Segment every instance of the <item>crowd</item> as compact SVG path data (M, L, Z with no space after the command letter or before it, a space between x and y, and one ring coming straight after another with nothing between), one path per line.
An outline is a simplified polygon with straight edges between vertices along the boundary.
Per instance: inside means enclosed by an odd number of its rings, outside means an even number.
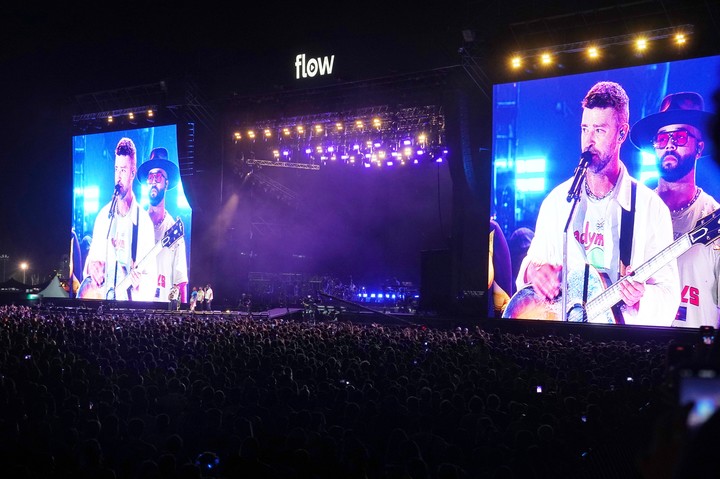
M668 387L668 341L585 340L577 335L534 335L481 328L361 325L346 321L316 322L247 319L238 314L199 316L186 312L162 313L40 309L21 306L0 306L0 465L3 477L14 478L314 478L449 479L453 478L662 477L642 474L638 458L653 456L652 431L660 417L673 410Z

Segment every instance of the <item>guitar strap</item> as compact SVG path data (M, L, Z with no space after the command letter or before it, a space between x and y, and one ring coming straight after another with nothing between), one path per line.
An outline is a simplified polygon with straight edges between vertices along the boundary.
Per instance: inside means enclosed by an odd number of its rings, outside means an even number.
M586 262L585 265L584 277L583 288L583 296L582 300L583 308L582 307L583 313L583 317L582 322L587 322L588 318L587 317L587 311L584 305L587 305L588 297L589 286L590 268L590 264Z
M132 263L131 268L134 268L136 259L137 251L138 228L139 220L139 206L136 209L136 220L133 225L132 242ZM132 285L127 288L128 299L132 301Z
M620 238L620 269L623 274L629 265L630 265L634 224L636 196L637 185L635 181L631 181L631 195L630 210L622 210ZM620 303L612 307L612 310L617 324L624 324L624 319L620 310Z

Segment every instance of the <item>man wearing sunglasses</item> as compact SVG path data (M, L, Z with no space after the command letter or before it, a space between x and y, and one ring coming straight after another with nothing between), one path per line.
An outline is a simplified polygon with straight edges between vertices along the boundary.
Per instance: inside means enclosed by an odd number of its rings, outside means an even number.
M155 242L161 241L166 232L175 224L175 219L166 209L166 193L177 186L180 177L178 165L168 159L168 152L166 148L159 147L152 150L148 159L138 168L138 180L146 183L149 202L148 212L154 226ZM153 300L166 302L171 288L176 285L179 291L178 300L180 304L187 302L187 284L188 280L187 269L186 246L183 236L169 247L164 247L157 253L157 280Z
M703 96L695 92L681 92L667 95L662 102L658 112L638 121L632 128L630 137L633 144L641 150L652 150L656 154L659 177L656 191L670 209L675 239L693 229L697 221L716 210L720 206L716 200L696 185L696 166L699 159L711 155L712 143L707 136L714 115L704 110ZM696 244L677 259L681 283L681 302L672 326L698 328L703 325L718 328L718 307L720 263L720 252L717 247Z

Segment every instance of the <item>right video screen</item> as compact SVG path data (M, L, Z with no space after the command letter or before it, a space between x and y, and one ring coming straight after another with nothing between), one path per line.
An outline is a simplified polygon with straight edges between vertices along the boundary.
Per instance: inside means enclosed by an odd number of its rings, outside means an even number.
M720 183L720 154L712 138L717 136L715 96L720 88L720 55L493 85L493 149L491 215L495 232L490 283L497 317L683 328L718 327L718 275L720 270L719 213ZM507 251L510 261L503 261L497 251Z

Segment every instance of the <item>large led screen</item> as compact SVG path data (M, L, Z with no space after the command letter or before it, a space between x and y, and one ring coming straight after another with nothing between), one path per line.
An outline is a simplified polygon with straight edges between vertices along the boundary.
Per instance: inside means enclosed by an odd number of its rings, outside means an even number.
M178 287L180 300L186 303L190 261L191 227L191 209L185 196L179 170L177 132L175 124L162 126L73 136L73 210L71 252L71 277L73 281L73 296L82 299L157 302L168 302L173 285Z
M720 57L715 56L493 85L493 151L491 211L511 259L508 265L495 264L495 278L511 278L493 286L497 315L504 318L587 322L693 328L706 325L718 328L718 264L716 201L720 196L720 178L710 130L716 107L712 99L719 86ZM623 118L611 105L620 103L623 90L629 100L629 118ZM581 102L594 87L596 95L586 109ZM586 175L574 184L575 172ZM510 275L497 271L509 267ZM618 157L622 166L612 167ZM634 189L628 177L637 180Z

